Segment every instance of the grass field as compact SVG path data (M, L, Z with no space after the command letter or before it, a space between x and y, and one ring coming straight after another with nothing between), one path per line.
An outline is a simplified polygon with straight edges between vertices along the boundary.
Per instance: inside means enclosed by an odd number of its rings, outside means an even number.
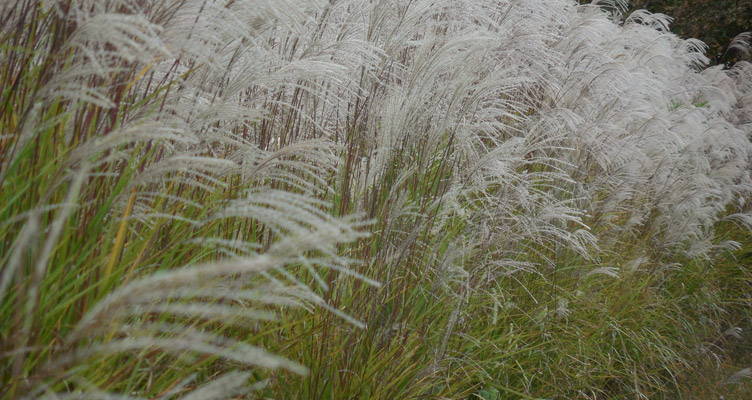
M751 264L752 65L740 61L733 69L707 68L702 43L673 36L665 16L644 12L622 15L622 2L584 6L568 0L48 0L21 0L0 3L0 117L0 399L14 399L528 399L744 399L750 391Z

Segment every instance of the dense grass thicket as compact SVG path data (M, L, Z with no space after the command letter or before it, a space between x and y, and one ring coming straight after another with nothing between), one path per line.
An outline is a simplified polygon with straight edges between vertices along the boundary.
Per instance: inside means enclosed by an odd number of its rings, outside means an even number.
M0 399L223 399L656 399L695 398L696 365L730 365L729 352L743 349L752 314L751 226L752 158L752 64L740 61L732 69L708 68L703 43L671 34L666 16L639 11L626 15L623 1L582 5L573 0L8 0L0 2L0 361ZM751 371L728 369L711 385L740 397Z

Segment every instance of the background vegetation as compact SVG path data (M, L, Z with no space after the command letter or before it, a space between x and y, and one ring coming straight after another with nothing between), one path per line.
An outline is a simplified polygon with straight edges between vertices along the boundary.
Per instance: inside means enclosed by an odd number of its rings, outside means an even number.
M685 38L698 38L709 46L708 54L714 55L723 53L731 40L737 35L743 32L752 31L752 3L746 1L726 0L634 0L630 2L634 9L644 8L654 12L663 13L671 16L675 19L671 26L672 31Z
M625 15L617 5L580 5L570 0L336 0L53 0L24 0L0 5L0 149L0 398L173 399L251 398L268 399L609 399L744 398L749 389L750 274L752 65L740 62L730 70L708 68L699 43L670 34L663 17L641 12Z

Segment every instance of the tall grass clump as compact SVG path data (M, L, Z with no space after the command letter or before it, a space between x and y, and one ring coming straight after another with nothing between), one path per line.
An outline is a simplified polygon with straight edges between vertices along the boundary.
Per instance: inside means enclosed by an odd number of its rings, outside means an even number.
M0 94L0 374L4 398L314 398L670 398L695 360L724 355L718 337L748 316L750 272L733 257L748 250L752 155L752 65L741 61L731 69L708 68L702 42L678 38L669 31L670 17L642 10L623 16L624 2L581 5L569 0L24 0L1 4Z

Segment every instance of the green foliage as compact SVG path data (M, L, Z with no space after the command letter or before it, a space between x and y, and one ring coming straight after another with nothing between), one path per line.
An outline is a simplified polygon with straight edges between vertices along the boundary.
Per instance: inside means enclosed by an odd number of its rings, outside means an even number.
M709 47L708 53L711 57L723 53L731 40L740 33L752 30L752 3L746 1L728 0L633 0L629 2L633 9L645 8L652 12L664 13L673 17L674 21L671 26L672 31L685 38L697 38L705 42Z

